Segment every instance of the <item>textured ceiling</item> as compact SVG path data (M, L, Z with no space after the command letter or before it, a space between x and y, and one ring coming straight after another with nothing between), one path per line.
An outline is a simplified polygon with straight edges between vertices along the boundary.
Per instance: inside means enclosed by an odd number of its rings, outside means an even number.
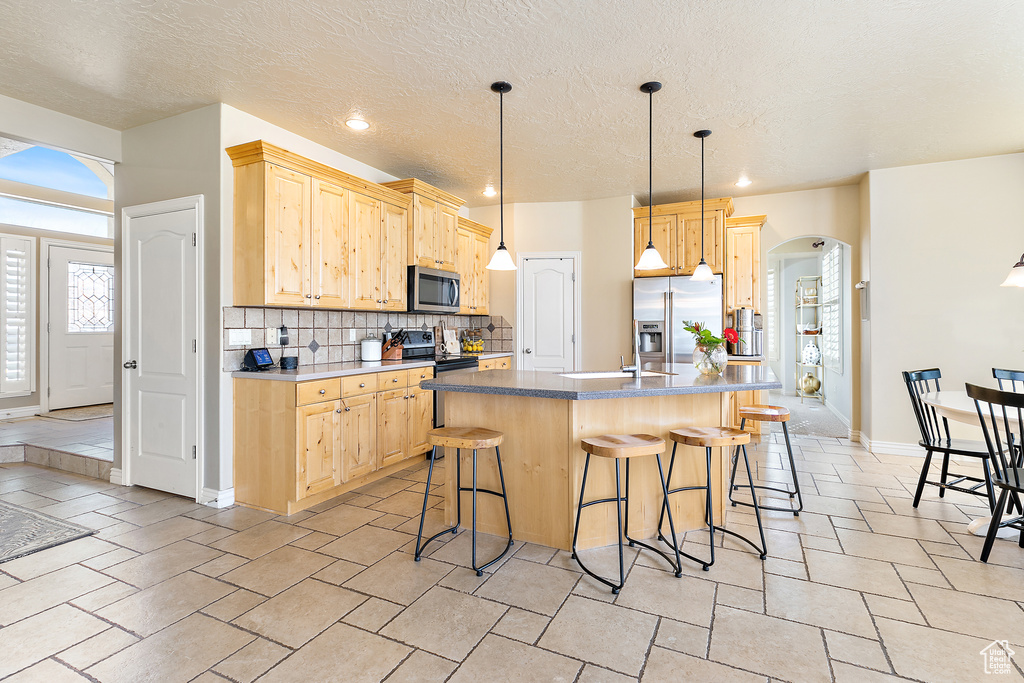
M485 184L497 181L498 96L488 89L492 80L509 79L515 89L505 97L506 200L554 201L634 194L647 202L647 98L637 86L654 78L665 84L654 100L655 201L690 199L700 195L699 144L691 132L707 127L707 195L745 195L850 182L868 169L1024 151L1024 3L1007 0L860 0L851 3L832 0L459 0L354 2L330 0L0 0L0 93L121 130L221 101L400 177L416 176L479 205L496 202L479 195ZM335 120L357 112L374 124L366 133L353 133ZM742 173L755 182L744 191L732 185Z

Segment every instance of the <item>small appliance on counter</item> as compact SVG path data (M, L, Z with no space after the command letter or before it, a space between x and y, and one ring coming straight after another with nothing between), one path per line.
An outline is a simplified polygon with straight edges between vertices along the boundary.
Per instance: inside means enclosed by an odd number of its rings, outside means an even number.
M274 363L268 348L252 348L247 351L242 362L242 371L262 371L270 369L274 367Z
M362 361L380 361L382 356L382 344L381 340L374 338L366 338L361 341L361 353L360 357Z
M738 356L757 356L761 354L760 349L761 330L755 323L755 314L753 308L737 307L732 311L732 326L738 334L740 341L736 343L729 343L729 353Z
M298 365L298 356L282 356L280 360L280 368L283 370L293 370L297 369Z

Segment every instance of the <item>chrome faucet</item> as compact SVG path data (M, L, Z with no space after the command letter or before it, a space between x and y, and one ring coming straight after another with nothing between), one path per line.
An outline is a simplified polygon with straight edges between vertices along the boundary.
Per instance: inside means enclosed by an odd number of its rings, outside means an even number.
M638 322L635 318L633 321L633 364L628 366L624 363L624 357L620 355L620 370L623 372L629 372L633 373L634 378L638 379L642 377L642 372L639 353L639 331Z

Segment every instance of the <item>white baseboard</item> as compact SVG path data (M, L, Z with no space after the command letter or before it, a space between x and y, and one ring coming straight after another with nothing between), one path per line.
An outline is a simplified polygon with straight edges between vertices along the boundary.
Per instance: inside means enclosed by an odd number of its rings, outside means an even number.
M121 468L116 468L112 467L110 471L110 483L117 485L123 485L123 477Z
M0 410L0 419L10 419L34 416L41 412L41 405L36 405L34 406L29 406Z
M853 442L857 442L864 443L864 438L863 440L860 430L854 430L850 429L849 434L849 439Z
M924 459L925 451L921 446L915 443L890 442L886 442L870 440L862 434L859 439L865 446L868 451L875 454L886 454L916 457Z
M217 508L224 508L234 505L235 501L233 488L222 490L218 490L207 488L203 488L201 494L201 502L205 505Z

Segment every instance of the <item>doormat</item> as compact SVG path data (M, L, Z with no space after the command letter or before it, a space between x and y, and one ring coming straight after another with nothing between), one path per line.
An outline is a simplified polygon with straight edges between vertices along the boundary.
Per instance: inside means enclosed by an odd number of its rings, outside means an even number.
M18 558L74 540L95 534L96 531L49 516L36 511L0 501L0 563Z
M64 409L49 412L43 415L44 417L67 421L83 421L103 418L112 417L113 413L113 403Z

